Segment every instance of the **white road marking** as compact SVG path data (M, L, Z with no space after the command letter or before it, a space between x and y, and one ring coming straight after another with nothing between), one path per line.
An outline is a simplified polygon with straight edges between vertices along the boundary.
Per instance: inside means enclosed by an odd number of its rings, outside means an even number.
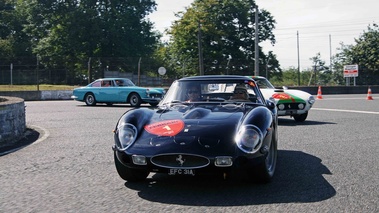
M319 108L311 108L311 110L329 111L342 112L356 113L371 114L378 114L379 116L379 112L367 111L362 111L352 110L336 109Z

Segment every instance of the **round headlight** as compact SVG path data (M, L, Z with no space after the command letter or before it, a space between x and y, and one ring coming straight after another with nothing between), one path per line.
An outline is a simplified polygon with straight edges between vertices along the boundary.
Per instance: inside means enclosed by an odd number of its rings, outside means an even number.
M315 100L316 99L312 96L311 95L308 99L308 103L312 105L314 104Z
M301 109L305 108L304 107L304 105L305 104L302 103L298 104L298 108Z
M135 126L130 124L124 124L120 126L119 126L117 131L118 137L121 146L120 148L119 146L120 150L124 150L128 148L135 140L137 136L137 130Z
M254 153L259 149L262 144L262 134L260 130L256 127L252 125L247 125L249 126L243 126L238 133L235 140L239 148L243 151L247 153Z
M279 104L278 107L279 110L283 110L285 108L284 104Z

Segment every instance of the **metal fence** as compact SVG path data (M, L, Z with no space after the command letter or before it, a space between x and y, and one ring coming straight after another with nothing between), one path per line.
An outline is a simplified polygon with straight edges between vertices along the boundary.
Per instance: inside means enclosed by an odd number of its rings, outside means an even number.
M4 65L0 67L0 84L5 85L25 85L48 84L67 84L68 81L67 78L68 77L65 69L24 69L26 68L19 69L15 66L11 64L7 70Z
M124 77L129 78L138 85L143 86L168 86L172 83L173 79L170 79L165 76L160 76L157 71L159 67L149 58L141 58L131 57L125 58L113 57L109 58L105 57L101 58L88 58L88 60L78 63L77 67L69 69L63 66L56 66L53 68L49 68L38 62L37 58L30 57L28 58L19 58L11 60L7 59L0 59L0 85L31 85L44 84L67 85L85 85L96 79L106 77Z

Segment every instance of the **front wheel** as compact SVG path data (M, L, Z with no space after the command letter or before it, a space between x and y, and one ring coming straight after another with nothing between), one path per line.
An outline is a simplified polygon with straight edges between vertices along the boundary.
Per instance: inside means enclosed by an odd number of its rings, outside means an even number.
M95 97L93 93L87 93L85 96L85 102L87 106L92 106L96 105L96 101Z
M298 122L304 122L306 120L308 113L309 112L307 112L303 114L295 115L293 116L295 121Z
M141 97L136 93L132 93L129 98L129 102L132 107L139 107L141 105L142 101Z
M136 182L145 180L149 174L149 172L141 170L133 169L127 167L122 164L118 159L116 155L116 153L114 153L114 160L117 172L122 179L131 182Z
M266 156L263 162L259 164L255 167L254 172L256 172L253 176L254 180L260 183L266 183L270 182L274 174L276 168L277 154L277 143L276 132L274 132L272 136L272 139L268 154Z

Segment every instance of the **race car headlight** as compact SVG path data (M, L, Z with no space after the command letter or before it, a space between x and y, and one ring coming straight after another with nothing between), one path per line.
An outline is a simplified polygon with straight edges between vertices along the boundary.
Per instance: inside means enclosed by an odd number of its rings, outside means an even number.
M308 99L308 103L312 105L315 103L315 98L312 96L311 95Z
M298 107L300 110L304 109L304 106L306 106L302 103L300 103L299 105L298 103Z
M134 125L130 124L123 124L118 127L117 132L118 138L120 143L118 148L122 151L126 150L135 140L137 136L137 129Z
M261 148L263 136L261 131L255 126L251 125L247 125L242 127L241 127L235 138L237 145L243 152L247 153L252 154L256 152Z
M283 110L285 107L285 105L283 104L279 104L278 107L279 110Z

